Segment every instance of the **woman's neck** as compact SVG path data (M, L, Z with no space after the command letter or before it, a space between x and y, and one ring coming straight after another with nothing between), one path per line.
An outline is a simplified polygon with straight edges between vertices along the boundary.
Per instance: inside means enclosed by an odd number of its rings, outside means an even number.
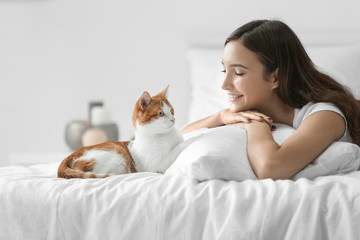
M291 126L293 126L294 112L294 108L287 104L283 102L280 98L276 97L270 102L263 107L263 108L259 109L260 112L272 118L274 122L274 123L278 123L285 124Z

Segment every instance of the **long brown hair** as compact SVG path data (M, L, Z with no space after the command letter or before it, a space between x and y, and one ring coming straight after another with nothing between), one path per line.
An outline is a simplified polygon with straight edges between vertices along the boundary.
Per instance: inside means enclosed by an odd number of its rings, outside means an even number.
M328 75L318 71L306 52L300 41L294 32L283 22L276 20L255 20L244 25L234 31L226 40L225 45L229 42L235 40L240 40L244 46L257 55L260 61L264 66L264 75L265 79L271 73L278 69L278 76L279 86L277 90L278 96L286 103L295 108L299 108L310 102L330 102L336 105L342 111L346 118L348 128L353 142L360 146L360 101L356 100L350 90L332 78Z

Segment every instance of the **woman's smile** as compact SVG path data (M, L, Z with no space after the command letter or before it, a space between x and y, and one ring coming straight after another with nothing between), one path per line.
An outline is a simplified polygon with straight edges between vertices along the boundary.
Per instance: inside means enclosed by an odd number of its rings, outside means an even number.
M241 95L228 94L228 97L230 102L234 102L242 98L244 95L239 94Z

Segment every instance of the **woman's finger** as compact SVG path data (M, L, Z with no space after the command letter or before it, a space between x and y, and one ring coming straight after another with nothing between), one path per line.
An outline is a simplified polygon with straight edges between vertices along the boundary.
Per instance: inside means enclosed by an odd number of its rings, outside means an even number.
M238 112L240 113L235 113L235 117L234 115L235 121L234 121L235 123L240 122L250 122L251 120L255 120L254 117L247 114L243 114L242 112Z
M259 121L262 122L266 122L269 126L272 132L276 130L276 126L274 124L272 119L268 116L259 112L255 111L242 111L244 112L239 112L235 114L237 115L236 120L238 122L244 122L249 123L253 120Z
M236 113L237 116L241 116L240 120L241 119L246 118L246 119L251 120L264 121L268 123L268 124L272 124L273 123L272 119L268 116L264 114L258 112L250 111L243 111L245 112L240 112Z

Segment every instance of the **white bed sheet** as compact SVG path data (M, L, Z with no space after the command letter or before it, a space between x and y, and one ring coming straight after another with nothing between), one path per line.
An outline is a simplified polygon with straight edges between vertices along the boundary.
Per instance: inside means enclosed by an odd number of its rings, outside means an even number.
M140 173L116 176L104 179L57 179L55 175L58 164L24 167L0 167L0 239L173 239L227 239L333 239L360 239L360 229L358 225L360 219L360 172L354 172L349 174L320 177L314 180L300 179L296 181L286 180L247 180L242 182L213 180L202 182L182 176L169 176L152 173Z

